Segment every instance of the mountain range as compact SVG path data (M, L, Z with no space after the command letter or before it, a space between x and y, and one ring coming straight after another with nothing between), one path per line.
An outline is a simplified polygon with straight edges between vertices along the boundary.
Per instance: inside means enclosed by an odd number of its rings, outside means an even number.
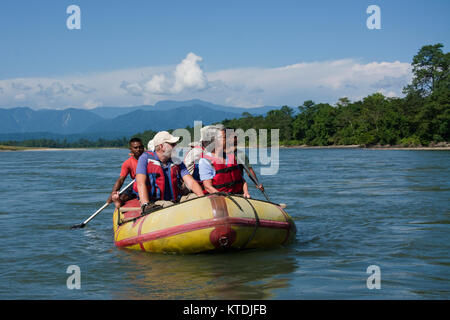
M183 128L194 125L194 121L202 121L203 125L219 122L225 119L240 118L243 112L248 112L253 115L263 115L273 109L280 108L267 106L255 108L243 108L218 105L200 100L177 101L165 100L157 103L153 106L149 105L126 107L98 107L90 110L71 108L60 110L42 109L37 111L27 107L19 107L8 109L0 109L0 141L11 140L20 141L30 139L66 139L71 140L83 138L93 140L100 138L109 139L128 137L136 133L148 130L158 131L170 129Z

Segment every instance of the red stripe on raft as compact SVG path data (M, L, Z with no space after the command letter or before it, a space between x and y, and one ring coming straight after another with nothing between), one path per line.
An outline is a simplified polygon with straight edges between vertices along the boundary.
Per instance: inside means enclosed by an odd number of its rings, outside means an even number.
M216 227L229 224L231 225L255 227L255 219L232 217L226 217L215 219L203 220L185 224L160 230L114 242L117 247L125 247L150 241L179 234L193 231L212 227ZM280 229L284 229L289 230L290 225L286 222L266 220L259 220L260 224L260 227Z
M278 206L276 207L280 210L284 217L287 222L289 223L289 220L287 215L284 211L280 206ZM290 229L292 228L288 228L287 231L287 233L285 239L284 238L283 244L287 243L287 242L289 239L290 233Z
M231 247L236 238L236 233L231 227L231 223L227 223L215 227L213 231L211 231L209 238L212 245L216 248L224 248ZM207 196L210 200L213 212L214 219L225 218L229 217L226 201L224 197L220 197L216 195Z
M141 236L142 227L145 220L148 216L148 215L144 217L141 220L138 230L138 236ZM139 242L140 247L142 251L145 251L145 249L142 243L143 242Z

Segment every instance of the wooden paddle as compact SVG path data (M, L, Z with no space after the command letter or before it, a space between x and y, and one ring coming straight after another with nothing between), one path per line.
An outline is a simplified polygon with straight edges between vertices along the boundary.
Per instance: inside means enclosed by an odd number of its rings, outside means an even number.
M80 224L73 225L71 228L72 229L80 228L84 228L86 224L96 216L103 210L107 207L108 207L110 203L107 202L93 214L90 217ZM132 180L128 185L119 192L119 195L123 193L125 191L130 187L132 186L135 180Z

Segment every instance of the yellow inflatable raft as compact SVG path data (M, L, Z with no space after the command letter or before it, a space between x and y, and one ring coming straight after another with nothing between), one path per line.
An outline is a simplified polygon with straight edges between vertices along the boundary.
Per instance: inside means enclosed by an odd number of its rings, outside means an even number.
M221 194L212 194L173 205L169 207L160 209L145 215L141 215L138 200L131 200L118 210L115 210L113 217L115 246L150 252L164 252L193 253L226 249L265 248L286 244L295 238L296 230L295 224L287 213L278 205L270 202L252 199L247 199L241 196Z

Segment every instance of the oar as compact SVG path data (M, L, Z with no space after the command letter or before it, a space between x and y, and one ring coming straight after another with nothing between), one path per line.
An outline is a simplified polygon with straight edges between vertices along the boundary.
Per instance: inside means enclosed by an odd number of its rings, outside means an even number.
M258 180L248 168L242 160L236 155L237 159L243 167L248 175L255 185L256 186L260 185L259 184ZM267 200L267 201L271 202L265 191L258 188L263 194ZM287 207L287 205L283 203L280 203L279 206L283 208L283 209Z
M87 223L91 220L103 210L107 207L108 207L110 203L107 202L93 214L90 217L80 224L74 225L71 227L72 229L79 228L84 228ZM133 180L124 188L119 192L119 195L123 193L125 191L130 187L132 186L135 180Z
M259 184L259 183L256 177L256 176L253 175L245 164L245 162L240 159L236 153L236 157L238 161L242 165L245 170L247 174L257 187ZM264 195L267 200L267 201L271 202L268 197L266 193L262 190L258 188Z

